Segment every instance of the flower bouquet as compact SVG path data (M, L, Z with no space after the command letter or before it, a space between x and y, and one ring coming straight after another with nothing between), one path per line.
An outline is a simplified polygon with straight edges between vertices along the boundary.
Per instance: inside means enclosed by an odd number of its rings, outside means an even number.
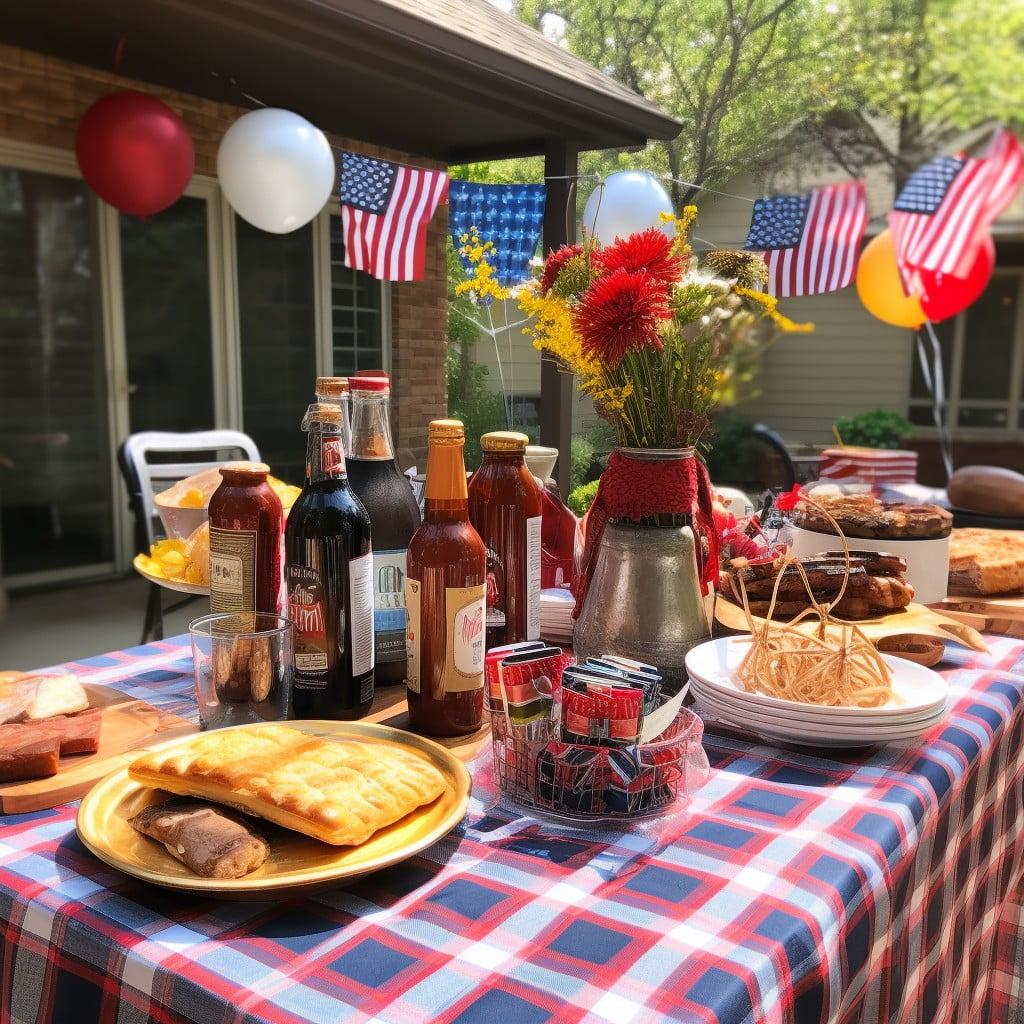
M756 289L768 274L761 255L727 251L708 253L699 266L687 237L698 211L691 205L678 218L666 213L661 219L674 225L674 236L652 227L606 245L593 237L550 253L537 280L528 283L519 296L520 307L532 318L528 330L536 347L576 376L580 390L591 397L599 414L613 427L619 447L611 455L588 516L582 571L575 590L577 617L583 605L605 522L610 519L662 526L692 525L698 535L703 592L717 576L717 555L710 486L699 451L708 441L713 410L733 402L762 350L781 332L812 329L810 325L797 325L777 312L776 299Z

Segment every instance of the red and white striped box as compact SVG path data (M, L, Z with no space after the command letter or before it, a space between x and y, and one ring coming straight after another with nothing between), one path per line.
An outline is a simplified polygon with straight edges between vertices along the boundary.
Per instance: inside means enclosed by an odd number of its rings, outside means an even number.
M877 489L884 485L916 483L918 453L914 451L891 449L880 449L850 446L823 450L820 457L819 478L823 480L848 481L859 480Z

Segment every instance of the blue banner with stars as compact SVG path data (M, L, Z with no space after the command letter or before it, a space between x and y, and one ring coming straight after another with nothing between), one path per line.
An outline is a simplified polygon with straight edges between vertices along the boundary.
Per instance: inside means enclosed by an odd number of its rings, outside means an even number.
M453 180L448 188L450 231L457 251L472 226L477 229L481 242L491 242L495 248L487 257L494 271L494 280L506 287L517 285L530 276L529 265L541 241L546 193L545 184L485 184ZM472 265L463 257L463 265L468 275L472 273Z

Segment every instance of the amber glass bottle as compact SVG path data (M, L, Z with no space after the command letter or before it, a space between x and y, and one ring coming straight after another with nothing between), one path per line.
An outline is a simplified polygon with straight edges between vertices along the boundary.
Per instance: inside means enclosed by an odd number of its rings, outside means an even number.
M469 483L468 490L470 520L486 546L488 555L487 598L487 648L540 638L540 612L542 499L539 487L524 461L528 436L519 432L497 431L481 436L482 461Z
M469 521L467 484L464 460L465 429L459 420L437 420L430 423L428 460L424 493L425 507L424 519L409 543L406 589L407 617L407 686L410 720L414 730L437 736L461 735L476 731L481 726L485 643L485 592L486 548Z
M260 612L278 614L283 610L282 567L283 512L280 500L267 481L269 467L264 463L234 462L220 467L221 482L209 501L210 565L210 605L213 612Z
M320 403L310 412L307 456L311 476L289 513L285 542L289 616L295 625L295 666L292 703L293 715L302 718L354 719L368 714L373 701L374 679L372 559L369 516L348 484L342 444L342 411L334 404Z

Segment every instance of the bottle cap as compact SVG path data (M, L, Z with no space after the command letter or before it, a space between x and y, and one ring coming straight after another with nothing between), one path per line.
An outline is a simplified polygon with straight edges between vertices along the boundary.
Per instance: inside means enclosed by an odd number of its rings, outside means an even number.
M341 377L325 377L316 377L315 392L318 397L339 397L349 392L349 378Z
M455 419L440 419L429 422L428 437L429 441L456 442L465 442L465 430L462 421Z
M237 461L224 464L219 467L222 477L225 472L242 473L265 476L270 473L270 468L266 463L247 461Z
M480 437L480 444L482 452L509 452L521 454L525 454L526 447L529 443L529 437L524 433L512 431L496 431L486 433Z
M365 377L354 377L349 380L350 391L382 392L390 391L390 379L386 377L376 376L369 376Z

